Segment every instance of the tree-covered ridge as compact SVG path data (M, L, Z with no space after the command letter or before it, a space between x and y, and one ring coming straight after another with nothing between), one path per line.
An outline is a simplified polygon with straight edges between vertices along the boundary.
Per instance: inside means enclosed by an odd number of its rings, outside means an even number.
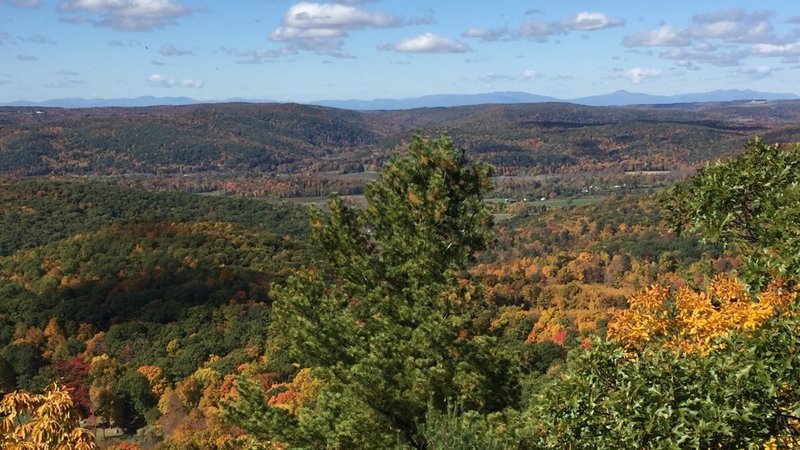
M190 177L215 175L204 183L215 180L238 181L232 172L266 175L377 171L412 130L434 135L444 129L455 135L456 144L471 148L477 160L493 164L501 174L527 174L648 170L674 171L726 154L757 133L771 141L788 142L800 139L796 125L800 111L799 102L787 101L761 104L745 103L626 107L592 107L564 104L490 105L398 111L356 112L311 106L266 104L223 104L174 107L66 109L0 108L0 175L84 175L135 174L140 176L172 178L172 185L202 184Z
M191 195L178 192L166 192L154 193L136 189L120 188L106 183L62 182L29 179L16 181L8 180L0 183L0 225L3 231L0 235L0 256L7 256L21 249L28 249L80 233L95 232L114 224L143 223L164 221L178 223L199 222L222 222L253 230L257 229L276 238L286 235L297 235L307 232L307 221L302 210L252 200Z
M377 137L359 114L343 111L335 113L325 108L282 105L221 104L178 107L126 108L103 108L80 110L16 108L0 108L0 123L4 124L0 139L0 169L3 173L32 175L74 173L110 174L114 173L199 172L213 170L255 168L268 171L297 169L291 165L305 158L318 158L333 150L351 150L376 143Z
M206 366L216 373L231 374L243 363L255 361L266 346L262 332L269 322L270 284L281 279L309 257L302 240L308 232L307 215L302 209L268 204L262 201L173 193L152 193L100 183L71 183L36 180L5 182L0 187L3 209L0 237L6 254L0 258L0 391L22 388L37 390L56 380L66 384L79 411L97 426L118 426L133 432L158 416L158 398L153 395L139 367L157 367L170 387Z

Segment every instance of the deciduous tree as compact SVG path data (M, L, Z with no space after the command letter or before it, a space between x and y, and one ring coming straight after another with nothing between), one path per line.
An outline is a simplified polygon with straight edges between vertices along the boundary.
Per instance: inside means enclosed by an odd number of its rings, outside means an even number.
M24 391L17 391L6 394L0 402L0 441L3 449L37 450L42 449L65 450L92 450L97 448L94 437L89 431L79 426L80 417L74 408L67 388L53 384L43 394L34 394Z
M800 145L795 144L785 149L776 144L770 145L756 137L748 143L743 154L730 161L716 163L699 170L689 183L676 186L666 201L666 210L671 213L672 225L679 230L688 229L698 232L706 239L724 243L744 258L745 266L740 275L750 284L764 286L772 279L791 279L800 283L800 190Z

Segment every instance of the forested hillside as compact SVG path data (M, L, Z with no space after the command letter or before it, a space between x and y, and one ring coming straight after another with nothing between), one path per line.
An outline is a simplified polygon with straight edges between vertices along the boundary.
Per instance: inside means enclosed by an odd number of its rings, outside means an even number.
M80 110L5 108L0 111L0 165L6 177L0 184L0 377L0 410L3 445L14 446L73 433L74 448L162 449L313 448L524 449L555 448L785 448L798 443L797 283L800 279L798 124L800 102L593 108L558 104L497 106L363 113L290 105L238 105ZM324 194L338 190L320 210L273 198ZM727 161L704 166L697 164L720 155ZM669 190L660 187L688 177L699 166L697 173Z
M70 109L0 108L0 175L108 175L175 176L174 184L183 184L196 189L205 183L218 188L224 184L219 178L234 182L244 171L263 175L343 173L379 170L389 154L415 130L432 136L446 130L453 136L456 144L470 149L475 159L494 165L498 174L512 175L575 172L621 172L635 170L672 171L692 167L698 162L713 159L740 147L756 133L769 141L786 142L800 140L800 101L779 101L627 107L590 107L567 104L488 105L363 113L311 106L268 104L222 104L175 107ZM261 191L280 190L280 182L298 182L293 179L279 178L261 187Z

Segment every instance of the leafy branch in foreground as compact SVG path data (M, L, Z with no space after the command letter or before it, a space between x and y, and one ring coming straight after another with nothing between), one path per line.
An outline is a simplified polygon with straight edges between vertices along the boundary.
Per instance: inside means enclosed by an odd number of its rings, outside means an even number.
M0 402L0 442L3 448L23 449L92 450L97 448L94 437L89 431L79 426L80 417L74 408L68 390L62 386L52 385L43 394L34 394L24 391L16 391L6 394Z
M792 448L800 445L800 310L796 285L800 278L800 146L785 150L755 138L739 158L703 168L688 184L676 187L666 204L676 228L691 228L705 238L730 245L746 262L739 274L750 284L750 291L734 280L719 278L702 292L686 289L674 293L665 288L653 288L631 299L630 307L608 325L608 340L595 339L586 351L574 350L563 373L543 390L530 412L536 444L545 448L670 448Z
M670 214L673 227L679 231L686 229L698 232L706 239L727 245L744 258L745 265L741 273L744 280L755 287L765 286L771 279L789 279L800 283L800 181L800 145L795 144L785 149L776 144L769 145L756 138L748 142L744 153L737 158L726 162L718 162L701 169L688 183L675 186L664 207Z

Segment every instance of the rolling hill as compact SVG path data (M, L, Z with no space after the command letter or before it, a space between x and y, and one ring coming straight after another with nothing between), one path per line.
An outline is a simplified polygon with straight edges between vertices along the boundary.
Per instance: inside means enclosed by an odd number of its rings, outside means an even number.
M447 132L477 159L491 163L503 174L540 174L640 170L668 170L695 167L698 163L737 151L748 138L761 134L766 141L787 142L800 141L800 101L752 101L615 107L595 107L561 103L503 104L365 112L292 104L214 104L136 108L100 108L78 109L11 107L0 108L0 174L10 176L88 175L97 176L153 175L192 176L213 174L310 175L377 170L393 150L414 132L431 135Z

